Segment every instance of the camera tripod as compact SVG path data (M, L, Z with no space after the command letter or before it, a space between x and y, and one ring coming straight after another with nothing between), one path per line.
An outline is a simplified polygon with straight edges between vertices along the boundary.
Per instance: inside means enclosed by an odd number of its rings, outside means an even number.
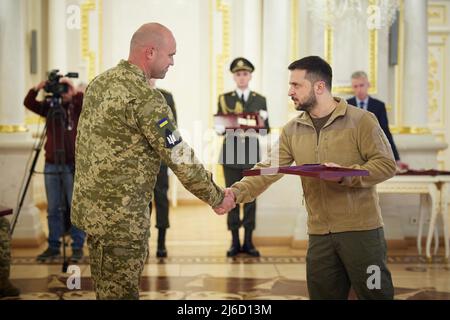
M66 169L65 137L66 127L66 114L62 106L61 96L53 96L49 98L49 107L46 119L46 123L38 142L34 149L35 153L29 169L26 174L26 182L21 190L16 212L13 217L11 223L10 236L12 236L22 208L32 177L35 172L35 167L47 134L48 128L48 124L51 123L54 147L54 163L57 168L57 172L47 172L44 169L44 175L58 175L58 180L59 195L58 204L58 214L61 219L61 225L59 226L61 231L63 252L63 259L62 272L67 272L69 262L66 255L66 235L70 228L70 222L68 196L66 193L64 184L65 175L69 174L73 175L73 171L69 172Z

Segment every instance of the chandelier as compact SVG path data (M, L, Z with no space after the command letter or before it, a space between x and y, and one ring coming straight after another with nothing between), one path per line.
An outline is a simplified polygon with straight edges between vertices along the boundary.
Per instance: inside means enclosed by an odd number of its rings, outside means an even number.
M362 23L366 24L369 29L379 29L391 26L396 18L399 7L399 0L308 0L307 5L312 21L320 23L323 27L335 27L338 22L346 20L347 21L351 21L358 24Z

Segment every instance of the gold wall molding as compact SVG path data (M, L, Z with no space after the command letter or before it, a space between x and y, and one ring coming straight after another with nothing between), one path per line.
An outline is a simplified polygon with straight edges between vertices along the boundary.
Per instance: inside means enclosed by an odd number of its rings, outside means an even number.
M299 0L291 0L290 4L291 6L291 33L290 31L291 37L291 62L292 62L299 59Z
M83 59L87 60L87 80L90 81L98 74L100 69L102 66L102 57L103 43L102 39L103 29L103 17L102 13L103 9L103 0L85 0L81 5L81 54ZM97 52L90 47L90 27L91 25L89 17L90 12L94 12L97 11L98 23L98 45Z
M391 134L407 134L420 135L431 134L431 130L429 128L423 127L414 127L404 126L400 127L396 126L390 127Z
M448 8L446 4L429 3L427 8L428 22L431 25L435 26L442 25L446 25L448 20L447 12Z
M14 133L27 132L28 130L25 126L21 125L0 125L0 133Z
M442 44L429 43L428 52L428 99L429 103L428 110L428 117L430 126L441 128L445 127L445 106L446 102L445 99L446 83L445 74L441 71L445 71L445 59L446 45L445 42Z
M395 123L397 127L402 126L403 122L403 92L404 58L404 2L405 1L401 0L398 19L399 26L397 59L398 63L394 68L395 80Z
M210 70L215 70L215 78L214 76L214 72L211 72L210 91L211 106L210 127L212 127L212 117L216 112L215 106L217 106L217 96L224 93L224 85L225 81L224 77L225 65L230 60L231 42L231 6L228 1L220 0L210 1L209 8L210 43L210 58L209 56ZM222 19L219 31L221 35L221 52L216 54L214 45L216 41L214 37L215 31L215 19L217 15L221 15ZM214 173L218 184L224 186L225 182L223 171L220 164L211 165L211 169ZM215 140L217 151L221 147L223 137Z

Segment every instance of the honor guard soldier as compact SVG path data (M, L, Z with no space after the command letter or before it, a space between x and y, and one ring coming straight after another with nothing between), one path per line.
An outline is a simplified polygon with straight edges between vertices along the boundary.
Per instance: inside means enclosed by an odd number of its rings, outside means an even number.
M266 101L265 97L249 89L249 83L252 78L252 74L255 68L250 61L242 57L238 57L231 62L230 69L237 88L233 91L225 93L219 96L218 107L218 114L226 114L259 113L264 122L267 133L269 130L268 115ZM227 187L242 179L244 170L252 168L259 160L259 144L257 136L243 135L242 132L228 133L225 136L220 159L223 166L225 181ZM227 252L227 256L231 257L236 256L240 251L256 257L260 255L259 252L252 243L252 233L255 227L256 199L255 201L244 204L244 209L243 220L240 220L240 207L238 206L231 211L227 218L228 229L232 232L232 243L230 248ZM239 237L239 229L243 224L245 231L243 246L241 248ZM226 156L226 150L234 150L234 156ZM219 134L224 134L222 127Z

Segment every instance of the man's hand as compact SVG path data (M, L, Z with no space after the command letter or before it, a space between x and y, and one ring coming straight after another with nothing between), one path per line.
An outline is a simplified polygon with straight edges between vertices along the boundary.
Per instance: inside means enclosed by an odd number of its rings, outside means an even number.
M403 162L399 160L397 161L396 162L397 168L397 172L404 172L408 170L409 169L409 165L406 163Z
M224 192L225 192L225 196L220 206L213 208L217 215L222 215L226 213L227 213L231 210L236 206L235 200L235 196L231 188L227 188Z
M34 87L35 92L36 91L39 91L44 88L45 84L46 86L47 81L43 81L41 82Z
M339 182L338 183L342 182L343 178L344 177L335 177L333 178L329 177L331 178L324 178L324 180L335 182ZM328 163L324 163L322 164L328 167L334 167L338 168L343 166L341 166L335 163L329 162Z

